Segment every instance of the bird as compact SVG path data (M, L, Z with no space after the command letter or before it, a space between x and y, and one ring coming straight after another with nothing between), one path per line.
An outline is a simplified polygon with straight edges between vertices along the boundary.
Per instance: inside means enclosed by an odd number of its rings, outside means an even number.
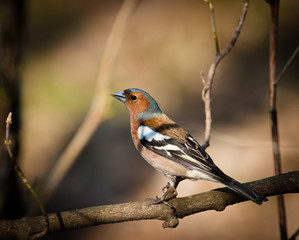
M191 135L165 114L163 113L158 104L152 96L146 92L137 88L130 88L122 91L113 93L112 96L125 104L129 112L130 118L131 137L137 150L148 163L158 171L165 175L169 181L166 186L161 189L164 193L162 197L158 197L149 205L163 203L173 208L167 201L177 196L177 187L180 182L185 179L194 180L207 180L221 183L237 193L259 205L268 199L232 178L227 175L217 167L210 156L203 148Z

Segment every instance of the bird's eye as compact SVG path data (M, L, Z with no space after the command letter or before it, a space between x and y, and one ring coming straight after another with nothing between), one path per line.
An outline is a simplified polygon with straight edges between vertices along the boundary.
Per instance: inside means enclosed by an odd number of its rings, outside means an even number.
M130 100L136 100L138 98L134 95L133 94L130 98L132 99Z

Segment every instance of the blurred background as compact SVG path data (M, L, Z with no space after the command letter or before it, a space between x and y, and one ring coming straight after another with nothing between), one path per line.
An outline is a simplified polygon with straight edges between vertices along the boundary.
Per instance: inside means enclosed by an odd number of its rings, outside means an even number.
M38 189L53 167L58 157L74 134L88 110L93 94L97 74L109 33L122 1L89 1L27 0L25 7L25 43L21 68L21 132L19 157L20 165L29 181ZM149 0L141 1L132 16L117 57L110 84L110 93L128 88L136 87L147 91L157 100L164 112L182 126L202 143L204 135L204 112L201 94L203 85L200 76L202 70L206 76L210 64L216 54L211 30L210 11L205 1ZM239 39L232 51L220 64L217 69L212 94L212 115L213 119L211 145L207 150L217 164L224 172L242 182L251 181L274 175L268 108L268 43L270 10L265 1L252 0L250 4L246 20ZM141 200L161 194L161 189L168 180L146 163L136 151L131 140L128 114L123 104L109 97L109 107L104 121L46 204L47 213L99 205ZM141 239L197 239L279 239L276 201L275 197L270 197L268 202L260 206L247 202L228 207L224 212L209 211L184 218L176 229L162 229L160 221L145 221L106 225L51 235L44 239ZM298 170L299 136L299 81L299 58L297 57L283 76L279 84L277 101L283 172ZM282 68L299 43L298 13L299 2L295 0L282 0L280 6L278 72ZM242 10L243 1L218 1L214 1L217 30L221 49L230 41ZM299 227L299 194L285 195L289 236ZM178 185L179 196L185 196L216 188L222 185L204 181L193 182L187 180ZM26 204L34 201L25 188L21 186Z

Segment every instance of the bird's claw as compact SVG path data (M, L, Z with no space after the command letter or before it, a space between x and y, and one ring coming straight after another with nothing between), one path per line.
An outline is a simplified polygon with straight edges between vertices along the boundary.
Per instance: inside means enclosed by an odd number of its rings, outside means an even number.
M156 198L156 199L147 198L146 200L152 201L148 206L154 205L162 203L171 208L175 213L176 209L166 201L176 197L177 196L177 192L175 188L171 186L169 182L168 181L167 185L162 188L162 192L164 193L162 197L160 199L157 195Z
M162 203L169 207L173 210L176 211L175 207L170 204L166 201L164 197L159 198L157 195L156 198L157 199L147 198L147 200L152 201L152 202L147 205L150 206Z
M146 201L157 201L155 200L160 199L157 195L156 198L146 198ZM157 204L159 203L152 203L154 204L150 204L150 205Z

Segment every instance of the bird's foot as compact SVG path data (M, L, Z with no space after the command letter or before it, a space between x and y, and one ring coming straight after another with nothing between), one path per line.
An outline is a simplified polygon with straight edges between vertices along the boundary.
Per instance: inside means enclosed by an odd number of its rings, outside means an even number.
M163 197L164 195L160 198L156 196L156 198L155 199L149 198L146 199L151 201L153 201L147 205L150 206L162 203L169 207L173 210L176 211L175 207L168 203Z
M162 203L169 207L175 211L177 210L171 205L166 201L176 197L177 196L177 192L175 188L173 187L168 183L165 187L162 188L163 193L164 193L162 197L160 198L156 196L156 199L152 199L150 198L146 199L149 200L153 201L148 206L154 205Z

